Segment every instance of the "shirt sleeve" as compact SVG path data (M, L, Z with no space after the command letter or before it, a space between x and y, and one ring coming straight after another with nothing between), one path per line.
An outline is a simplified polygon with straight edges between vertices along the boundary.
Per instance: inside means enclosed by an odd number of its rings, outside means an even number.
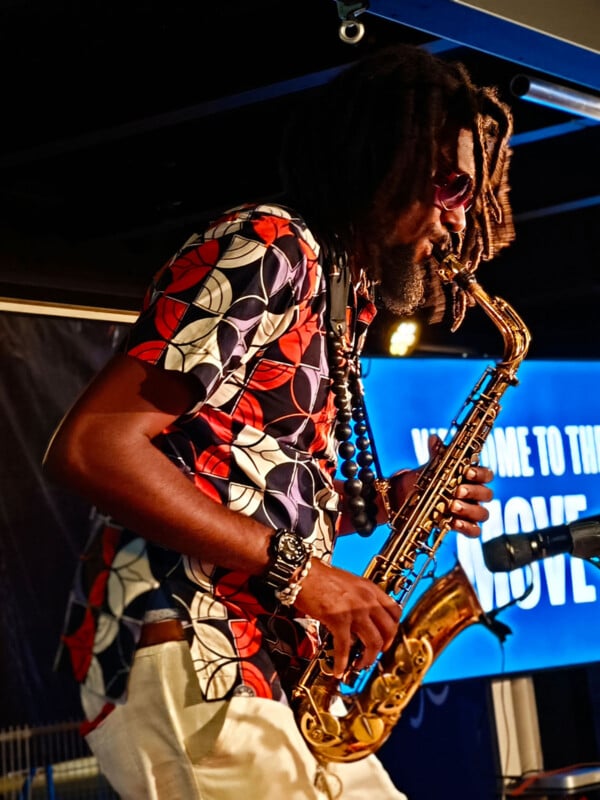
M147 293L141 314L131 330L126 347L128 354L166 369L192 373L199 379L199 402L208 399L225 379L256 353L296 323L302 306L314 291L315 252L294 228L289 219L255 214L240 222L223 224L200 236L192 237L156 277Z

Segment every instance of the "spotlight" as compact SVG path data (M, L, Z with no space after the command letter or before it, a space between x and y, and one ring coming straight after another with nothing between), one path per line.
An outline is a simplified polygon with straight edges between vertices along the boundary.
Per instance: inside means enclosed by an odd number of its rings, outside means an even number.
M405 356L410 354L416 346L419 340L420 328L419 324L415 320L411 319L399 322L390 334L388 351L393 356Z

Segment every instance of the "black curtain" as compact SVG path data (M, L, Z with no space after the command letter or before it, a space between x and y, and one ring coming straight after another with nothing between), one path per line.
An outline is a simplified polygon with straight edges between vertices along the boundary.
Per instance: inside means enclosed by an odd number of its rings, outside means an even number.
M104 322L22 314L4 313L0 315L0 565L0 728L16 725L41 725L59 720L78 719L81 715L77 692L68 676L54 671L53 664L59 640L65 606L77 558L86 538L90 509L81 500L49 482L42 472L42 458L52 432L84 386L120 345L128 326Z

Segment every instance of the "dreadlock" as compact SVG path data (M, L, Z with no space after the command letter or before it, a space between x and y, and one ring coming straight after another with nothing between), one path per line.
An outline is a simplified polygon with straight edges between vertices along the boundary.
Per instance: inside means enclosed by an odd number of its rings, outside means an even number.
M464 230L454 246L462 262L474 271L482 260L488 260L515 238L508 196L509 138L513 129L509 108L499 100L495 88L475 86L464 65L447 63L421 49L407 45L395 45L354 63L314 93L285 133L280 169L287 199L298 208L326 249L351 253L361 240L371 265L378 262L386 235L400 215L418 201L427 202L444 133L462 128L473 131L477 193ZM458 327L464 315L465 301L459 294L454 299L454 327Z

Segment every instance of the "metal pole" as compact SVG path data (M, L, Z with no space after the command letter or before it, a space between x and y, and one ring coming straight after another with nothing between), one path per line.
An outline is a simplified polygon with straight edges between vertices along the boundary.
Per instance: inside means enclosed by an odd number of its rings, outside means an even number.
M600 120L600 97L588 94L566 87L558 85L522 74L519 74L512 79L510 87L513 94L526 100L567 112L570 112L593 119Z

